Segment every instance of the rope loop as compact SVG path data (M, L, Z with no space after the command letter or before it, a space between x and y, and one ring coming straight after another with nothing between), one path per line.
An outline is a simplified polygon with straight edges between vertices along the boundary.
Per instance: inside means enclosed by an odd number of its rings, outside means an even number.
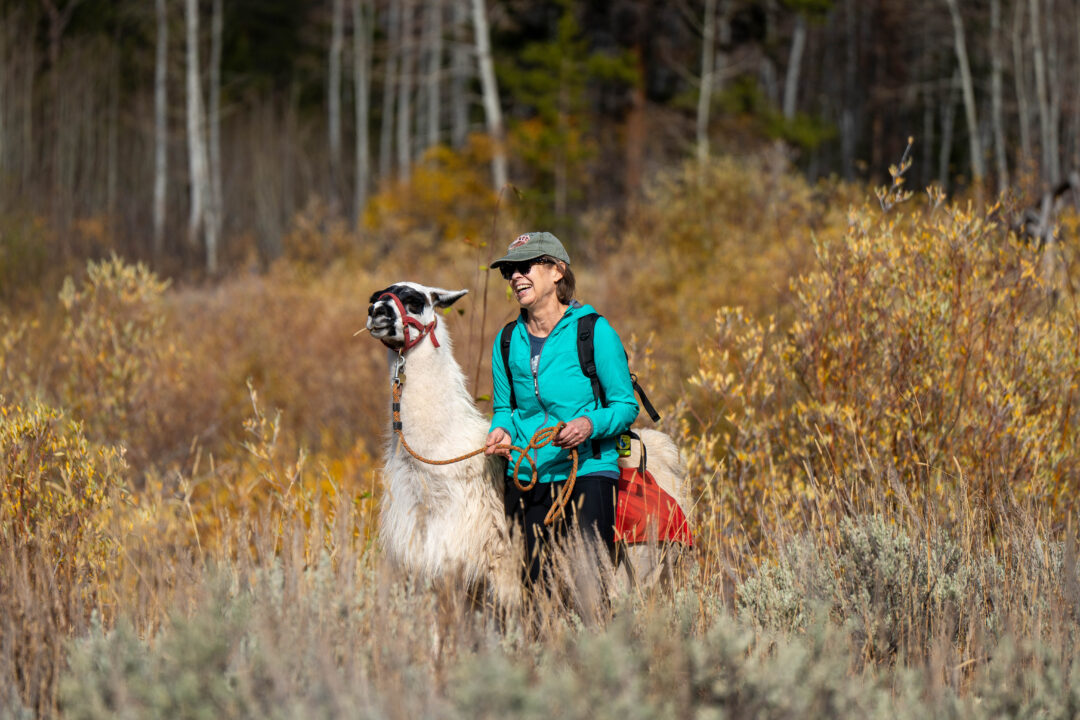
M526 448L521 448L511 444L499 445L519 454L513 468L512 480L520 492L529 492L538 484L537 464L529 452L544 447L552 442L566 425L563 421L553 426L542 428L535 432ZM484 452L484 447L453 458L442 460L433 460L422 456L410 447L404 437L400 413L400 401L404 382L395 381L392 392L393 401L392 405L393 429L404 449L413 457L423 463L433 465L447 465L463 461ZM576 448L570 448L572 467L565 484L553 503L544 520L545 525L552 525L564 512L575 484L578 468L578 453ZM531 471L530 481L526 484L522 484L519 478L522 461L528 461Z

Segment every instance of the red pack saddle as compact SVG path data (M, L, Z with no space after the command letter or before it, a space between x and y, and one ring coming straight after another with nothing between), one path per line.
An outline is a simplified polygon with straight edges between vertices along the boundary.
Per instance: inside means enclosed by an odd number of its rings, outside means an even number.
M619 477L616 516L615 539L630 544L646 543L652 540L659 542L670 541L692 546L693 540L685 514L674 499L660 487L651 473L646 470L642 473L637 467L622 467Z

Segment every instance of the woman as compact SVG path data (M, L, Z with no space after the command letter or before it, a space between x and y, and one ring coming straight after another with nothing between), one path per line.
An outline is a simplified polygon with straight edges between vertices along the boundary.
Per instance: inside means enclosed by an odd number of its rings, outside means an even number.
M625 352L618 336L604 317L597 320L593 336L597 373L606 402L601 405L579 364L577 344L578 319L596 312L591 306L578 303L574 298L575 282L566 250L552 233L538 232L522 235L512 242L506 255L490 264L503 274L522 310L511 329L508 375L499 341L493 346L492 359L494 413L485 452L510 457L509 444L525 448L537 430L563 422L567 423L550 444L534 452L538 481L530 491L520 492L508 474L504 507L509 518L520 526L526 543L527 577L533 583L540 577L542 549L555 533L562 535L574 524L588 535L598 535L613 556L618 465L617 436L628 429L638 412ZM571 448L578 448L578 473L572 494L562 517L549 529L543 521L571 471ZM521 463L522 484L529 483L528 461Z

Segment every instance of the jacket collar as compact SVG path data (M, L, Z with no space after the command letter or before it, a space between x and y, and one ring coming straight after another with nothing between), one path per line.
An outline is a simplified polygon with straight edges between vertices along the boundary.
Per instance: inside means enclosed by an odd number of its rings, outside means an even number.
M573 298L564 314L552 329L551 334L554 334L560 327L565 325L565 320L574 318L591 313L596 311L589 305L581 303ZM527 333L528 331L526 326L527 310L523 308L520 309L518 318L516 322L522 328L522 332Z

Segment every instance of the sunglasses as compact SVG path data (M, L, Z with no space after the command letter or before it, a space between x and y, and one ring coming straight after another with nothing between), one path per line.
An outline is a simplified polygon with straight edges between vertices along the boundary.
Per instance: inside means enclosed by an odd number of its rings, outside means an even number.
M503 263L499 268L503 278L507 280L511 279L516 272L526 276L531 270L534 265L543 264L554 264L551 260L543 258L535 258L533 259L517 262Z

